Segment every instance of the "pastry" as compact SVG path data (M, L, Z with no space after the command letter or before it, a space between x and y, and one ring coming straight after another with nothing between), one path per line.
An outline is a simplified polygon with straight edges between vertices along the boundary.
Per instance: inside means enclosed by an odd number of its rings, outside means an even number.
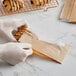
M35 6L42 6L51 2L51 0L31 0L31 4L33 4Z
M22 26L18 28L18 32L17 30L15 35L14 33L14 38L15 36L16 40L19 40L20 38L23 34L25 32L30 36L35 39L38 40L38 37L35 35L37 34L35 34L28 29L24 27L26 26Z
M10 4L9 0L4 0L6 1L3 1L4 6L8 12L9 11L11 10L11 2Z
M8 11L13 11L11 12L19 10L23 8L24 8L24 0L4 0L3 3L6 10L6 11L10 12Z
M17 3L13 0L14 11L18 10L17 9L16 4Z
M17 10L19 10L19 2L15 0L16 4Z
M48 0L44 0L44 3L47 4L48 2Z
M41 6L42 5L43 6L45 4L44 0L39 0Z
M39 56L43 57L47 59L50 59L59 63L62 63L64 59L68 52L68 45L64 44L65 43L60 43L56 44L50 43L43 41L39 40L36 35L35 36L33 32L32 34L32 30L30 33L27 29L24 29L24 27L21 27L21 29L20 27L14 36L20 43L30 43L32 46L32 50L33 48L34 54L35 54Z

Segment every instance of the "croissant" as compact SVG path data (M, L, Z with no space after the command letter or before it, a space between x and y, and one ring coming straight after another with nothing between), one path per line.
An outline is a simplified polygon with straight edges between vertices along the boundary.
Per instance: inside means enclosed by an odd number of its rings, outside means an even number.
M31 0L31 4L33 4L35 6L42 6L51 2L51 0Z
M16 11L21 9L24 8L24 0L4 0L3 3L4 6L7 12L8 10L8 12L11 11Z
M31 31L30 29L26 28L24 27L26 26L22 26L18 28L18 32L17 30L15 34L13 34L16 39L17 40L21 39L20 38L25 32L29 34L28 35L37 40L38 40L38 38L36 34L32 32Z

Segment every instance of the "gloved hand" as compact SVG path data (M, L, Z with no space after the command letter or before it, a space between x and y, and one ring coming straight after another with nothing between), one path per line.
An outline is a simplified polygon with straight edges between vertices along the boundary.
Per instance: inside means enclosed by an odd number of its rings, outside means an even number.
M13 35L13 33L12 35L13 30L17 30L18 27L25 26L25 28L28 28L26 22L22 20L9 20L11 21L4 20L2 21L1 19L0 24L0 33L4 35L5 39L6 38L10 41L16 41L16 40Z
M25 61L28 56L33 54L32 47L30 44L26 43L20 43L8 42L10 43L0 44L0 58L8 63L12 65L15 65L21 62Z

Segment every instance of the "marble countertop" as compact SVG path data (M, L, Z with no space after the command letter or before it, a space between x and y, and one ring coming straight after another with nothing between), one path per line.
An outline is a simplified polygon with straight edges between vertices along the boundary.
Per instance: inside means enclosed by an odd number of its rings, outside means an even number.
M49 61L38 56L34 55L32 57L28 57L28 58L25 63L21 63L15 66L10 66L6 63L4 62L0 62L0 76L11 76L9 75L14 76L76 76L76 24L72 24L64 22L63 23L60 19L59 21L59 16L64 2L62 1L64 0L59 0L59 6L56 8L52 8L50 9L46 12L39 11L35 12L28 13L17 15L10 16L6 17L0 17L0 20L11 19L11 20L14 19L22 19L20 18L27 20L29 24L29 25L33 31L37 34L40 39L51 43L51 42L55 42L60 41L64 42L70 45L70 51L63 64L59 64L52 61ZM3 39L0 35L0 43L2 43L6 41L7 40Z

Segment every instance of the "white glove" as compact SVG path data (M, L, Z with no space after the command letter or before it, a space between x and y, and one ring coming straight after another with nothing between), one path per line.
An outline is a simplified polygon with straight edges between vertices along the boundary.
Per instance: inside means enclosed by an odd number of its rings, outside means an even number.
M16 40L13 35L13 33L12 35L13 30L17 30L17 28L23 25L24 25L26 29L27 27L26 22L22 20L9 20L11 21L7 20L0 20L0 33L4 35L4 37L8 39L10 41L16 41Z
M12 65L15 65L21 62L25 61L28 56L33 54L32 47L30 44L26 43L20 43L8 42L10 43L0 44L0 58L8 63Z

